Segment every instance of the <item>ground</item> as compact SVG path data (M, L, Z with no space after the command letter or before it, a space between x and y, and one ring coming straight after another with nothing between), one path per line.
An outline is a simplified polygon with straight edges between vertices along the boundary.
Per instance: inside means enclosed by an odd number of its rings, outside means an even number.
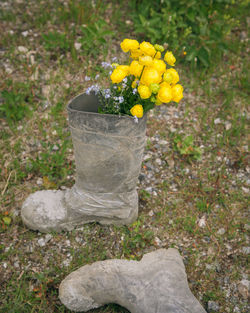
M159 248L176 247L183 257L191 291L209 312L248 312L249 279L247 269L247 259L250 251L248 235L250 226L248 222L249 176L247 123L249 119L247 73L248 51L245 30L238 27L230 40L235 40L235 49L226 52L222 62L209 72L191 71L188 65L177 65L184 91L184 97L177 107L173 104L157 107L148 114L147 139L141 172L138 183L139 203L139 218L133 225L118 227L89 224L71 232L44 234L27 229L21 221L20 212L22 203L29 194L37 190L70 187L74 184L75 170L73 149L67 122L66 103L93 83L108 84L108 78L100 63L104 61L111 61L113 57L125 58L118 43L132 32L132 22L124 18L125 6L121 7L113 1L105 1L103 5L83 7L70 1L30 1L24 7L24 0L0 2L1 17L0 28L1 35L0 46L1 124L0 156L1 161L0 184L1 189L0 228L0 312L69 312L58 300L58 286L65 276L81 266L97 261L112 258L140 260L143 254ZM91 312L128 312L121 307L111 304ZM105 35L101 31L111 20L115 22L106 44L102 39ZM98 21L93 32L86 32L88 20ZM64 33L73 35L65 37Z

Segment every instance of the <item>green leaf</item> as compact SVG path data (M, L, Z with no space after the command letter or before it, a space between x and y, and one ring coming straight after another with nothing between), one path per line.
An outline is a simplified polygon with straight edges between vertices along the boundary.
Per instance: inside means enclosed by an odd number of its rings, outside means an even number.
M3 224L10 225L11 221L11 218L9 217L3 217L3 221L5 223Z

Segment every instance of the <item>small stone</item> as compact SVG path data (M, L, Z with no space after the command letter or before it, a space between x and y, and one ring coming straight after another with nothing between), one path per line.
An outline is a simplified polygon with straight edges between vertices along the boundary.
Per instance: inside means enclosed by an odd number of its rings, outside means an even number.
M162 162L160 158L157 158L155 161L157 165L161 166Z
M8 266L6 262L4 262L3 265L4 268L6 269Z
M230 122L226 121L225 124L225 129L227 130L231 129L232 125Z
M250 247L242 247L242 253L248 255L246 254L250 254Z
M19 268L20 265L18 261L16 261L15 263L14 261L14 266L15 268Z
M168 142L165 140L160 140L159 143L161 145L168 145Z
M199 218L198 225L198 226L202 228L206 226L206 217L204 214L201 218L200 220Z
M153 210L150 210L150 212L148 214L151 218L154 214Z
M143 156L143 161L147 161L147 160L151 159L152 156L149 154L147 154Z
M20 34L22 34L22 36L27 37L29 33L29 31L24 31Z
M215 301L208 301L208 312L211 313L209 312L213 313L211 312L217 313L220 307L219 306Z
M250 281L248 280L243 279L243 281L242 279L238 285L238 290L241 295L244 299L248 299L250 286Z
M46 234L45 237L45 243L47 243L54 237L52 235L48 234Z
M60 148L56 145L55 144L52 148L53 151L58 151L59 149Z
M40 240L39 238L37 242L40 247L44 247L46 244L45 240L43 239L45 238L40 238Z
M162 245L162 241L157 237L154 238L156 239L154 239L157 246L161 246Z
M242 188L243 192L249 194L249 188L243 187Z
M28 51L28 49L26 47L22 46L18 46L18 49L17 47L18 52L23 53L27 53Z
M218 118L214 120L214 124L216 125L221 123L221 119L219 118Z
M225 230L224 228L220 228L217 232L218 235L224 235L226 231Z
M37 185L43 185L43 179L42 178L38 178L36 182Z
M83 45L80 43L75 42L74 45L74 46L77 51L80 50L81 46Z

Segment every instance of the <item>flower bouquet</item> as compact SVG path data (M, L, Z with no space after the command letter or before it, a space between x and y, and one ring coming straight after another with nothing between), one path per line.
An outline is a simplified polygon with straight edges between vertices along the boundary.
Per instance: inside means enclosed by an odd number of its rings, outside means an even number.
M149 42L145 42L140 43L136 40L128 39L124 39L121 44L121 48L125 53L129 53L129 65L120 65L117 63L110 64L113 68L110 76L112 83L111 87L107 89L99 90L100 101L101 105L98 111L100 113L126 115L132 115L136 122L148 111L156 106L173 101L177 103L183 98L183 88L179 83L179 77L178 73L174 68L176 60L172 52L170 51L165 52L164 59L161 58L164 51L164 47L157 44L153 45ZM90 87L87 91L88 94L94 87ZM166 68L168 64L171 68Z
M138 196L136 188L138 176L139 176L146 137L146 112L158 105L172 101L179 102L183 96L183 88L178 82L180 77L174 67L176 60L172 53L167 50L162 61L161 55L164 51L164 47L146 42L139 44L136 40L126 39L121 43L122 51L130 53L131 63L127 65L111 64L112 69L110 76L112 83L111 87L107 89L101 89L95 85L88 88L85 93L80 94L70 101L68 105L69 124L74 148L76 167L76 183L71 189L63 190L46 190L38 191L28 197L23 204L21 213L24 223L31 228L42 232L66 230L70 230L77 226L91 222L98 222L102 224L112 224L121 225L133 223L138 215ZM167 64L171 66L167 70Z

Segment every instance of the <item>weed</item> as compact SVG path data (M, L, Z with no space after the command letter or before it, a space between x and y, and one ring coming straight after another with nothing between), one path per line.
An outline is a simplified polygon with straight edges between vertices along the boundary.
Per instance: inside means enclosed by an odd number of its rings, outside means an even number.
M200 160L201 158L202 151L201 150L199 147L194 146L193 140L193 136L191 135L184 137L180 135L177 135L174 140L175 148L181 155L191 157L196 160Z

